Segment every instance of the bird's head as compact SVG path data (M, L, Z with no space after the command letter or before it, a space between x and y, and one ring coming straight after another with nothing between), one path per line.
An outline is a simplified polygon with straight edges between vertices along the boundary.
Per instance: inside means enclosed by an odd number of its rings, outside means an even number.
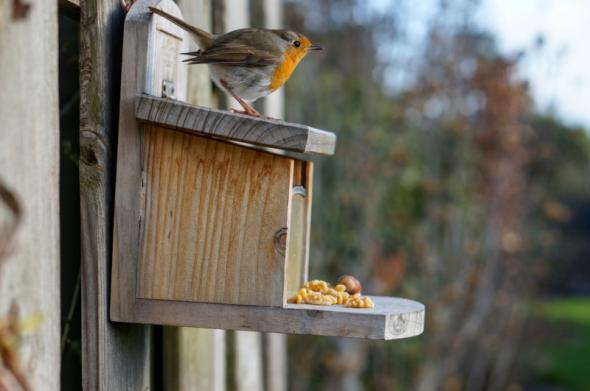
M282 62L275 70L271 83L271 90L273 91L280 87L287 81L298 64L306 55L308 53L313 50L322 50L321 46L313 45L309 39L302 34L287 30L274 30L278 37L276 38L283 55Z
M309 51L316 50L322 50L322 47L313 44L307 37L300 33L292 31L286 30L278 30L278 34L282 41L282 45L281 45L284 49L284 54L294 59L301 60Z

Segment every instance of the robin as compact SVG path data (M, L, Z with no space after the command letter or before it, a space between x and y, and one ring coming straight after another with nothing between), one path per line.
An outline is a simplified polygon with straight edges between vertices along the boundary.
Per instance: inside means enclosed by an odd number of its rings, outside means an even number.
M261 116L248 102L252 102L273 92L279 88L289 79L296 67L310 50L323 50L318 45L312 45L310 40L300 33L287 30L277 30L254 28L244 28L219 35L215 35L193 26L155 7L148 7L152 12L167 19L189 33L201 50L182 54L192 56L184 61L190 64L208 64L211 76L216 85L226 91L240 103L245 111L239 113L255 116Z

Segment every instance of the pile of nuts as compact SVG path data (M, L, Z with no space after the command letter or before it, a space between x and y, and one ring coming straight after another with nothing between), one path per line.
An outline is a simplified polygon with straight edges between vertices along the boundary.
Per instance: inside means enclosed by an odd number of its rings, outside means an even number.
M374 304L370 297L365 296L361 296L361 284L357 279L351 276L342 276L333 289L327 281L317 280L313 280L308 282L293 296L289 300L290 303L301 304L325 305L327 306L337 304L352 308L373 308Z

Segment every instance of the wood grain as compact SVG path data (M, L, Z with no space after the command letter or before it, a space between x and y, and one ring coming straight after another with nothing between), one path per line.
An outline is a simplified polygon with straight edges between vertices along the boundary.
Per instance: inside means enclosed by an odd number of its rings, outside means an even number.
M222 327L235 330L256 331L297 334L349 337L383 340L407 338L422 334L424 327L425 308L423 304L410 300L399 298L371 296L376 305L375 309L351 309L340 306L320 306L287 304L284 308L274 307L235 305L141 299L137 300L134 317L137 322L213 328Z
M284 296L285 252L287 217L293 166L292 160L214 140L173 132L168 129L148 126L144 134L144 168L140 210L142 217L141 250L139 265L138 297L234 304L282 305Z
M265 387L268 390L279 391L286 391L288 379L287 366L288 368L287 338L284 334L270 333L264 334L265 344L265 370L266 380ZM259 20L252 19L253 25L273 29L278 29L283 28L282 14L283 10L283 2L280 0L250 0L251 9L258 7ZM280 89L264 98L263 102L264 106L262 113L272 118L283 119L284 113L284 89ZM288 261L287 268L287 281L291 273L289 270L290 261ZM288 246L292 246L293 240L288 240ZM290 234L294 227L292 223L290 223ZM296 169L300 164L296 161L295 165ZM294 174L294 182L297 178L297 174ZM293 199L291 207L293 210ZM295 187L299 183L294 183Z
M163 337L164 357L164 388L168 390L189 391L198 390L224 391L226 382L226 353L225 330L217 330L177 327L164 327ZM212 86L207 66L190 66L187 73L187 101L191 103L211 107L214 102L211 98ZM211 22L212 10L211 0L180 0L178 3L185 20L208 31L212 30ZM194 43L190 42L189 52L198 49Z
M96 375L85 382L86 389L146 389L151 387L150 359L151 334L149 329L130 325L117 330L106 321L106 281L102 283L108 269L108 258L104 253L111 250L109 238L111 207L110 201L112 178L111 172L113 152L110 147L114 131L112 108L99 100L99 119L103 121L96 123L98 130L83 131L83 137L93 142L88 144L88 162L91 169L81 182L95 192L86 190L91 203L86 229L92 236L88 242L90 248L98 243L96 259L90 259L86 264L93 265L96 261L100 267L98 273L89 273L86 284L92 284L92 276L100 281L98 291L89 292L89 298L98 299L101 305L97 330L103 332L86 343L88 355L96 354L96 363L90 362L89 373L95 368ZM162 94L163 79L174 83L178 79L186 78L186 68L178 65L178 52L186 49L184 32L164 20L152 19L147 6L158 6L171 13L179 13L177 6L171 0L140 0L135 3L127 15L124 31L119 110L118 156L129 157L118 160L117 169L117 182L139 187L141 182L138 126L134 116L134 98L139 93ZM113 257L111 287L111 313L131 313L134 307L135 283L135 265L120 260L127 260L137 253L137 210L118 206L134 204L133 194L116 191L115 200L116 207L113 224ZM82 4L82 14L86 13L88 29L92 32L94 21L98 20L108 25L98 31L100 36L88 35L85 43L88 47L89 55L88 74L82 73L89 87L86 93L88 115L93 115L97 98L93 94L100 93L99 98L117 95L113 92L120 87L112 84L114 70L94 69L96 62L105 66L119 61L106 61L114 50L106 45L107 38L120 31L121 25L111 25L122 12L119 1ZM186 97L186 85L176 83L175 94L181 97ZM96 79L100 82L98 90L93 84ZM106 197L109 202L104 205L101 197ZM100 186L94 190L97 180ZM110 124L105 130L104 122ZM95 234L96 226L101 227Z
M117 134L116 113L118 109L117 92L119 88L118 79L124 16L120 0L103 1L83 0L81 4L81 21L80 76L81 90L80 119L80 187L81 209L82 277L82 346L83 384L85 390L145 389L151 386L150 371L151 334L149 326L113 324L108 321L108 295L111 246L111 237L114 188L115 138Z
M13 244L14 251L0 262L0 319L5 320L12 305L25 322L40 315L43 322L24 337L18 348L20 362L32 388L36 390L60 390L60 318L59 177L58 31L56 2L51 0L40 0L33 3L28 13L21 19L11 19L11 8L16 3L9 1L0 2L0 57L0 180L16 197L23 210L19 234ZM0 207L0 227L7 220L3 203Z
M289 296L300 288L308 279L309 256L312 191L313 177L313 162L298 161L295 164L294 184L291 191L291 202L289 218L289 236L287 246L287 291Z
M227 370L232 372L235 381L235 391L263 391L264 384L263 375L263 362L262 339L260 333L252 332L245 332L235 331L233 341L233 346L229 347L234 350L230 353L234 358L234 367ZM219 14L222 14L222 32L226 32L250 26L250 21L251 1L235 0L217 0L215 7L222 10ZM228 108L241 110L241 107L236 100L224 93L226 98L225 102Z
M111 308L111 314L126 314L131 320L135 304L137 263L140 246L139 242L140 214L138 192L142 185L142 141L139 125L134 117L134 100L136 95L142 91L161 95L163 81L168 80L176 86L176 95L181 98L186 97L186 68L178 66L179 54L174 50L184 50L187 46L186 36L183 31L162 18L153 18L147 6L157 6L174 15L181 15L178 7L170 0L140 0L134 4L127 16L125 26L119 117L119 128L117 178L117 183L121 190L117 189L115 200Z
M310 127L305 125L289 123L278 120L259 118L233 113L226 111L196 106L187 103L162 99L155 96L142 95L138 97L136 109L136 116L138 120L155 125L159 125L183 132L247 143L255 145L310 154L333 155L335 148L336 136L332 133Z

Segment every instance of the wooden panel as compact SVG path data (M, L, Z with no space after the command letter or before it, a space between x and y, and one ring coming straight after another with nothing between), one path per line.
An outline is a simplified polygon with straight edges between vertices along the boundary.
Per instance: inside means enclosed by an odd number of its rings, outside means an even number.
M339 306L321 306L288 304L284 307L271 307L183 302L179 301L175 302L137 299L134 318L137 322L213 328L223 327L227 329L313 335L351 337L384 340L407 338L423 333L425 309L423 304L410 300L399 298L371 296L375 304L375 309L352 309Z
M60 390L60 311L59 186L59 133L57 7L54 0L39 0L31 4L28 12L12 17L12 8L21 3L10 1L0 1L0 182L13 192L23 210L19 234L10 244L14 251L5 258L0 260L0 322L7 320L9 310L13 305L17 316L26 321L41 315L42 323L23 338L17 349L24 373L34 390ZM8 218L4 204L0 201L0 236L8 233L2 229ZM8 388L13 389L9 378L0 375ZM0 362L0 374L5 366ZM0 241L8 239L0 237Z
M264 333L265 341L265 351L266 355L265 366L265 370L266 380L265 389L275 391L287 391L287 368L288 364L287 349L287 339L285 335L274 333ZM282 16L283 4L282 0L250 0L251 6L257 6L261 8L260 13L260 20L252 20L253 25L273 29L278 29L283 28ZM280 89L263 99L264 107L262 113L270 117L275 118L282 119L284 115L284 89ZM287 280L291 274L291 271L287 270ZM290 224L290 233L293 228L293 224ZM294 180L298 177L295 173ZM295 187L299 183L294 183Z
M134 98L139 93L162 94L164 80L174 85L174 94L180 99L186 99L186 68L180 64L178 51L185 51L188 47L185 33L170 23L160 18L153 18L147 7L157 6L174 15L180 14L176 5L171 0L140 0L135 3L127 15L124 34L119 113L119 126L117 184L124 184L131 189L141 189L141 157L139 128L134 116ZM131 319L135 306L137 261L139 253L139 210L137 206L136 192L117 191L115 198L115 210L113 227L113 257L110 312L113 319L122 316ZM150 333L144 333L145 338L141 340L132 334L121 336L117 339L119 352L99 352L101 360L114 363L118 366L106 380L102 374L99 379L108 389L151 389L149 356L150 340ZM145 351L145 359L136 356L133 350L140 347ZM143 380L134 370L135 366L141 368L144 374ZM97 386L91 384L86 388L93 389ZM110 15L101 17L110 21ZM120 358L126 362L119 362L115 358ZM115 371L126 371L120 374Z
M130 319L135 305L137 264L140 254L140 225L141 219L138 195L143 183L142 172L142 146L140 128L134 116L135 97L138 93L145 92L162 94L164 80L172 82L175 87L175 95L182 100L186 97L186 67L181 67L179 53L174 50L186 50L188 43L185 32L176 26L162 18L155 18L149 10L147 6L156 6L171 14L181 16L178 7L170 0L140 0L134 4L127 16L125 24L119 117L119 133L117 161L117 188L115 202L111 307L111 317L117 317L125 313Z
M297 290L307 281L308 275L309 241L311 215L312 185L312 162L299 161L295 161L295 166L294 185L291 191L291 207L289 219L289 235L287 247L287 291L290 295Z
M215 330L179 327L165 327L163 335L164 365L164 389L183 391L202 390L221 391L225 390L226 378L226 355L225 330ZM207 66L190 66L188 67L187 101L191 103L211 107L211 83ZM211 32L211 0L179 0L178 4L185 19L190 23ZM196 44L190 42L190 51L197 50Z
M179 131L197 134L205 136L225 139L280 149L312 154L333 155L335 150L336 136L332 133L310 127L305 125L289 123L279 120L260 118L214 109L196 106L181 102L162 99L154 96L143 95L138 98L136 110L137 119L151 124L165 126Z
M114 190L115 150L117 132L118 90L121 89L121 100L125 102L130 93L132 97L129 106L133 114L133 97L139 92L152 91L144 88L145 69L126 63L127 68L123 70L124 88L118 84L121 61L123 27L125 15L119 0L86 0L81 2L81 16L80 82L81 86L80 173L82 264L82 329L83 384L85 390L105 390L122 389L143 390L151 388L151 329L146 326L114 324L108 320L108 301L109 275L112 246L111 238ZM138 1L128 15L128 19L134 27L128 28L134 34L142 23L138 20L136 11L146 7L146 1ZM147 42L131 42L125 42L125 53L132 55L145 55ZM149 4L156 4L160 1L152 0ZM126 279L123 284L133 284ZM129 302L118 299L118 303ZM126 138L123 130L121 139ZM119 298L123 296L116 293L115 297ZM146 27L144 39L148 36ZM162 3L173 4L167 0Z
M285 269L284 250L293 160L243 148L226 143L171 131L165 128L147 127L144 138L144 162L142 204L142 252L140 256L138 297L237 304L282 305Z
M291 213L290 217L288 247L287 282L287 291L291 294L299 289L305 280L304 273L306 246L305 238L307 229L306 224L307 219L306 210L306 192L304 186L297 186L292 189Z
M233 348L232 354L234 358L234 368L228 368L232 373L235 380L235 391L262 391L264 383L263 378L263 365L262 340L259 333L251 332L238 332L234 332L234 344L229 348ZM245 27L249 27L250 23L250 0L216 0L216 8L222 9L223 22L222 31L218 32L225 32ZM230 108L241 110L241 107L236 100L226 95L225 104Z

